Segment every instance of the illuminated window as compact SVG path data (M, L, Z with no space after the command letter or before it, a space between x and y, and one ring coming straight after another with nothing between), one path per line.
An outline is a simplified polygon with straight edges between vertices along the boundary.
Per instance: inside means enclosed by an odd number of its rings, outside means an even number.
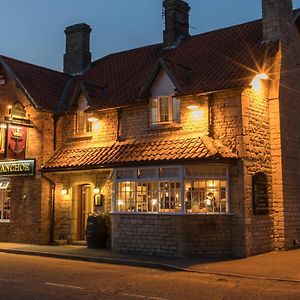
M180 123L180 99L171 97L158 97L154 98L151 98L150 103L150 122L152 125L159 124Z
M217 166L196 166L159 167L120 169L116 171L115 193L115 211L120 212L166 213L225 213L229 212L227 167Z
M189 166L185 168L185 212L197 213L202 212L216 213L221 212L229 212L228 197L228 192L227 167L219 167L209 166L205 167L193 166Z
M92 131L92 123L88 121L88 119L90 115L90 113L87 113L81 110L78 110L75 116L76 120L75 119L76 133L79 134L88 133Z
M6 138L7 125L5 124L0 124L0 153L4 153L5 152Z
M6 222L10 220L10 206L11 198L10 181L5 179L4 180L0 180L0 222Z

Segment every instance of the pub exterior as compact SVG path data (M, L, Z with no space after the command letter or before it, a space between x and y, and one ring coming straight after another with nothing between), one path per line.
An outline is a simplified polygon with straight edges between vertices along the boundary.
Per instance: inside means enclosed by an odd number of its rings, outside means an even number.
M183 0L164 0L165 26L163 43L112 54L91 63L89 48L90 27L85 24L77 24L66 28L66 52L64 56L64 74L32 66L36 71L56 79L58 84L45 88L43 98L34 85L26 87L26 74L19 69L24 63L2 57L0 61L5 82L0 88L2 110L5 138L0 184L2 199L11 198L11 218L0 224L1 240L35 243L72 243L84 241L87 216L94 212L106 213L110 221L110 239L106 246L115 251L170 256L227 255L246 256L278 249L288 249L299 246L300 237L299 166L299 70L293 67L299 56L299 10L292 10L292 1L262 1L263 19L194 36L189 36L189 5ZM31 209L32 214L20 221L20 208L24 212ZM9 85L10 80L18 78L19 88ZM10 170L18 176L6 176L2 170ZM25 142L21 134L28 137L23 153L19 151ZM43 102L46 97L52 97L52 102Z

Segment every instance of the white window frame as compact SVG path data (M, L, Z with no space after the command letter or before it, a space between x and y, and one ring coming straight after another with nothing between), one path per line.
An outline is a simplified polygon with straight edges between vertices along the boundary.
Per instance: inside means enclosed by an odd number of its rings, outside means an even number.
M157 96L159 97L154 97L150 98L150 124L151 126L164 125L174 123L180 123L180 104L179 107L179 116L177 121L174 110L174 106L173 103L176 98L180 101L180 99L172 96ZM168 99L168 120L166 121L162 121L161 118L161 107L160 102L161 104L162 99ZM153 120L153 100L157 100L156 116L156 120Z
M230 184L229 175L229 165L222 164L210 164L209 167L222 168L226 168L226 175L218 177L218 176L213 177L209 176L201 176L189 177L185 176L185 168L189 165L170 165L151 167L120 168L114 170L114 182L113 189L114 191L112 199L113 203L112 202L113 213L147 214L194 214L198 215L205 214L212 214L216 215L221 214L231 214L230 209L229 188ZM118 183L123 182L134 182L135 188L134 193L135 193L134 197L136 198L137 192L137 188L138 182L146 182L148 181L155 182L157 186L156 191L159 196L159 183L165 181L180 182L180 210L176 212L169 212L155 211L122 211L117 211L117 191L118 193L117 187ZM185 212L185 200L186 192L185 188L186 184L186 181L201 180L201 179L208 180L226 180L226 212L217 211L211 212ZM159 168L178 168L178 177L163 178L159 176ZM138 178L137 174L138 169L155 169L155 177L151 178ZM133 171L133 178L117 178L117 171L128 170ZM205 170L205 165L198 165L204 168ZM134 199L134 203L137 203L137 199Z
M88 121L88 119L91 114L79 109L80 110L77 110L74 116L74 120L75 134L78 135L91 134L92 132L92 123ZM79 124L79 122L82 122L82 124ZM80 116L81 115L83 116Z
M8 179L0 179L0 223L6 223L10 222L10 215L11 197L10 180ZM9 208L8 213L9 217L4 218L5 211L7 214L7 209L5 209L5 205L7 204L8 201Z

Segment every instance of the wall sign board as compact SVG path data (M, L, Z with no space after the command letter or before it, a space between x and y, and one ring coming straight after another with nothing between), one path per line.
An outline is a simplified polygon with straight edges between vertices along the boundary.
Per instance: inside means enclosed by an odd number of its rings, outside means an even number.
M253 208L254 214L259 215L266 215L269 213L269 209L268 192L267 177L265 173L259 172L254 175L252 179L253 202Z
M5 161L0 161L0 175L3 176L22 176L27 175L25 176L30 176L34 175L35 171L35 160L33 159L28 159L26 160Z

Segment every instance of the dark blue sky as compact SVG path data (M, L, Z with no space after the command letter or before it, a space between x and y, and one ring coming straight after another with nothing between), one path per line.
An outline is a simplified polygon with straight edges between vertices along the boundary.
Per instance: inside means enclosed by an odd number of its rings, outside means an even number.
M72 24L84 22L90 24L93 29L91 36L91 43L92 59L94 60L107 54L145 45L161 42L164 25L162 14L162 0L1 0L0 15L0 54L12 57L54 69L61 70L65 41L64 28ZM192 35L228 26L253 20L261 17L261 0L187 0L191 7L190 16L190 31ZM300 7L300 0L294 0L294 7Z

